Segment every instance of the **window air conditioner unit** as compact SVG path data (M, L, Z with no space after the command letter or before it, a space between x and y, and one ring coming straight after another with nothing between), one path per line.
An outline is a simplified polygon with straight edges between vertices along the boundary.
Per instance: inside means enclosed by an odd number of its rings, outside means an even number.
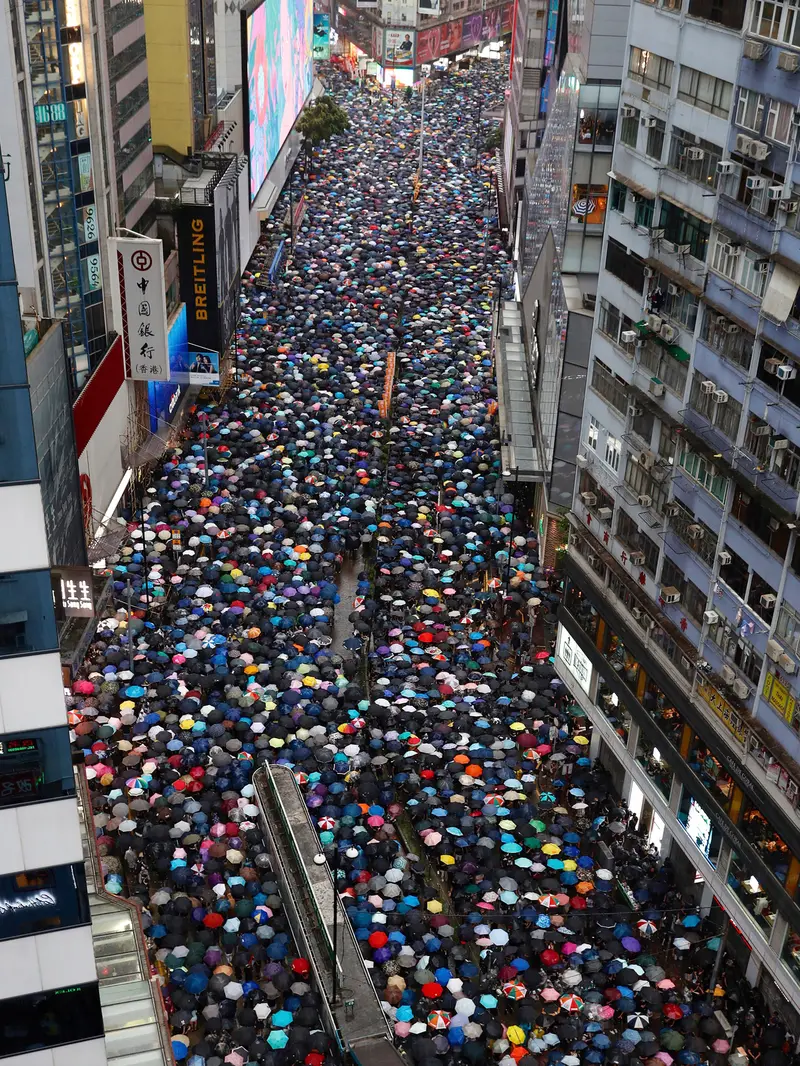
M638 454L637 459L638 463L646 470L650 470L653 466L656 460L655 454L651 451L646 451Z
M645 321L648 329L652 332L659 333L663 323L663 319L654 314L647 314Z
M797 376L797 369L794 365L787 363L781 363L776 370L776 376L782 381L794 380Z
M732 560L731 554L727 550L723 550L718 553L718 557L720 566L726 566L730 564Z
M750 691L749 687L742 679L736 678L733 683L732 687L735 696L743 700L747 699L750 695Z
M781 359L777 358L767 358L764 363L764 371L769 374L777 376L778 368L784 365Z
M580 468L584 468L588 466L589 460L587 456L583 454L578 454L576 458L576 465Z
M770 261L767 259L760 259L755 264L757 273L761 274L765 274L769 273L770 265Z
M662 240L665 235L665 229L658 227L652 227L648 230L648 234L651 240Z
M633 330L624 330L621 334L622 343L627 344L635 343L638 337L637 331Z
M758 41L749 39L745 43L743 51L744 57L754 61L760 61L766 53L766 46Z
M636 566L643 565L645 557L643 552L639 551L632 551L629 556L630 563Z
M642 618L642 610L638 607L634 607L631 609L631 613L634 619L638 621Z
M681 594L677 588L673 586L666 586L661 589L661 599L667 604L675 604L680 602Z
M736 139L735 146L738 153L745 155L749 154L750 147L754 139L744 134L737 134Z
M691 245L685 243L683 244L674 244L674 250L675 254L680 255L686 255L690 253L691 249Z
M639 505L645 508L649 508L652 504L652 497L646 494L642 494L637 497Z
M716 389L716 383L710 379L701 381L700 386L700 394L709 395L713 394Z
M595 567L598 563L598 557L593 554L587 554L587 561L591 567Z
M765 437L771 435L772 431L771 427L767 423L762 425L752 425L748 428L751 434L756 437Z
M650 394L657 398L663 397L665 392L665 386L658 378L652 377L648 386Z
M772 449L776 451L780 451L788 449L789 444L789 440L786 438L777 438L771 441L771 445Z
M723 665L721 671L721 676L724 684L730 686L736 679L736 675L734 669L727 665Z
M751 175L746 178L746 189L753 191L761 190L767 187L767 182L766 178Z
M712 401L717 404L724 404L728 402L729 398L729 394L724 390L716 388L712 394Z
M703 539L705 535L705 530L703 526L698 524L690 524L688 527L688 532L691 538L697 540Z
M779 658L783 653L783 648L779 641L772 639L768 639L766 646L766 653L769 658L777 662Z
M771 593L760 595L760 606L768 610L773 609L776 601L776 596Z
M757 161L762 161L766 159L770 150L769 145L761 141L752 141L749 147L748 153L749 157Z
M580 495L581 499L585 506L590 507L596 506L597 502L597 497L595 493L591 492L582 492Z
M785 184L771 185L767 191L768 200L781 201L787 198L788 188Z
M719 616L717 612L713 610L708 610L703 612L703 620L707 625L712 626L718 624L719 620Z
M768 526L772 532L777 532L780 528L780 522L776 517L771 517L768 521Z
M641 408L633 405L628 408L628 415L632 418L636 418L641 416L643 412Z
M637 109L630 105L623 105L621 109L621 113L623 118L634 118L637 113Z
M730 160L722 160L717 163L716 171L720 175L731 175L735 172L736 164Z
M668 324L663 324L659 332L661 339L669 343L672 343L678 339L678 330Z
M704 159L705 153L703 149L696 147L687 147L682 153L685 158L691 161L700 161Z
M658 121L655 117L649 116L644 116L641 121L643 127L648 129L656 127Z
M789 200L784 200L782 203L782 210L790 214L796 214L800 208L800 200L794 199Z
M601 507L597 509L597 514L600 519L604 521L608 521L612 518L613 514L613 509L610 507Z
M793 73L797 72L800 65L800 56L794 52L780 50L778 54L777 67L784 72Z
M734 335L740 333L740 327L735 323L731 322L727 322L722 328L724 333L730 335Z
M667 515L671 517L675 517L681 514L682 509L680 504L676 502L672 502L666 505L666 511Z
M777 661L783 671L788 674L794 674L796 670L796 665L793 659L788 654L784 653L779 656Z
M667 284L667 291L670 296L680 296L681 290L679 286L672 282Z
M655 275L655 272L653 268L646 265L643 269L643 275L646 280L652 279Z

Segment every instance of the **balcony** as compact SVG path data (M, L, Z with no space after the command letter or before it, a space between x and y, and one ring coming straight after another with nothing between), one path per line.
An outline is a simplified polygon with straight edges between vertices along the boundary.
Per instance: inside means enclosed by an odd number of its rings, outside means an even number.
M780 222L754 211L741 202L721 193L718 200L718 209L716 222L719 226L768 256L773 252L776 233L780 227Z

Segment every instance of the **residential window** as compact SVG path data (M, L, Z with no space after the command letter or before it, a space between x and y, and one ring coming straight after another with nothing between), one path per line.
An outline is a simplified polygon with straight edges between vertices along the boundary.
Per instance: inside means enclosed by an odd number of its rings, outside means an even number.
M767 139L786 145L790 143L793 128L792 119L795 109L789 104L772 98L769 103L764 134Z
M617 277L636 292L641 295L644 287L644 270L645 264L643 259L613 238L609 238L607 243L606 262L606 269Z
M622 332L634 330L634 324L632 319L625 315L616 307L604 298L600 298L597 309L596 321L598 330L608 337L629 356L632 356L635 349L635 344L625 343L622 339Z
M656 279L656 286L651 295L651 309L653 313L662 314L681 323L690 334L694 332L699 306L697 298L687 290L672 282L665 275L659 274ZM654 300L656 293L660 294L658 299Z
M789 355L769 344L762 342L758 360L757 375L760 380L781 397L782 402L787 402L800 409L800 368ZM774 371L776 364L770 361L777 359L780 363L787 363L795 365L798 370L798 376L793 379L780 381Z
M675 499L671 505L673 511L678 512L671 515L669 521L670 529L699 556L702 561L711 568L713 568L717 552L718 536L714 531L704 523L698 520L688 508Z
M656 340L649 339L638 350L638 359L642 367L648 370L673 392L679 396L683 395L688 373L689 355L681 349L675 346L668 347Z
M598 420L592 416L590 416L587 434L587 444L592 450L596 451L598 446L600 427Z
M628 75L632 78L639 81L644 85L668 93L671 88L673 68L674 64L669 60L647 50L632 46L630 49Z
M636 149L637 145L641 114L640 109L630 107L630 105L623 105L629 110L633 111L633 115L627 115L623 113L620 125L620 141L629 147Z
M591 386L614 407L623 414L627 414L628 400L628 385L622 378L615 374L600 359L594 359Z
M755 339L754 335L743 329L736 323L710 306L706 306L701 327L701 338L705 344L723 357L744 368L749 367Z
M753 682L758 682L763 661L750 643L741 634L738 628L732 622L722 618L719 623L709 631L715 643L719 646L724 656L736 664L742 672Z
M624 213L626 204L626 197L627 189L625 185L616 180L612 179L610 190L610 205L612 210Z
M748 247L740 258L740 269L738 285L760 298L764 295L767 286L769 261L760 253ZM768 267L765 272L764 266Z
M787 448L777 449L773 447L772 452L771 469L785 482L793 489L797 490L800 484L800 449L790 441Z
M702 386L704 380L702 374L695 372L693 379L689 403L690 407L706 419L730 440L735 441L737 436L742 407L741 403L730 396L726 402L721 403L716 400L712 392L704 392Z
M622 444L620 440L607 434L604 461L615 472L619 471Z
M673 126L671 130L668 165L692 181L710 188L716 188L718 184L717 164L722 160L723 148L680 128Z
M761 94L754 91L739 87L734 124L756 133L760 133L764 113L765 97Z
M696 107L725 118L729 116L732 98L733 84L687 66L681 66L677 95L682 100Z
M666 501L666 493L663 484L657 481L652 477L650 472L630 454L627 461L625 476L625 483L637 498L642 495L649 496L652 502L649 506L659 512L663 512Z
M719 502L724 504L727 490L727 479L716 471L715 467L705 457L685 447L679 459L679 464L690 478L699 484L710 494L716 498Z
M707 606L708 598L706 593L687 578L683 592L682 602L687 614L696 622L702 626L703 614Z
M711 268L759 298L763 297L768 278L768 271L764 270L765 257L751 248L745 248L735 243L725 233L717 232L712 243Z
M665 239L676 245L688 245L689 254L702 261L706 259L710 230L710 226L688 211L675 205L666 200L662 200L661 209L660 227L664 228L665 234Z
M737 486L734 491L731 513L731 517L742 524L783 561L788 551L790 532L783 523L777 523L759 500L750 496ZM722 575L727 583L734 587L733 579L729 576L731 570L735 565L735 559L733 564L725 567ZM743 597L744 591L736 590Z
M800 3L796 0L754 0L750 24L750 32L759 36L795 46L800 46Z
M746 0L689 0L688 14L692 17L708 20L730 29L741 30L744 22Z
M785 601L779 611L776 626L776 635L783 640L796 652L800 651L800 613Z
M636 523L621 507L618 511L618 522L616 536L633 551L641 551L644 555L643 568L653 576L656 574L660 553L659 544L642 532Z
M655 124L648 126L645 153L648 157L661 161L663 150L666 126L664 121L656 119Z
M768 461L770 450L770 443L769 439L772 432L769 423L751 413L748 420L743 445L746 450L760 463Z

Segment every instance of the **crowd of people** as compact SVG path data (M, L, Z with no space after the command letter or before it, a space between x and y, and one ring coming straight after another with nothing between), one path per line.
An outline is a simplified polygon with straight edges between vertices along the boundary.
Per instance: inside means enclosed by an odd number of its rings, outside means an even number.
M543 568L527 514L501 477L492 350L492 302L505 265L498 235L491 225L491 158L476 156L489 127L478 116L501 103L506 71L487 62L442 80L426 102L423 183L415 201L420 99L367 94L330 70L329 89L349 114L350 132L318 150L305 191L308 209L281 283L269 282L267 249L258 249L243 282L237 384L218 400L195 410L186 442L163 455L148 491L143 516L131 515L130 538L112 563L116 596L134 602L101 621L72 700L73 735L86 766L107 887L140 901L152 957L161 974L176 1058L192 1065L322 1066L339 1054L319 1020L319 993L309 961L298 954L258 822L252 772L269 761L292 766L326 855L339 851L339 891L398 1045L419 1066L644 1063L648 1066L745 1065L750 1051L734 1049L706 991L685 978L707 979L717 951L707 921L628 818L602 765L591 762L591 726L554 672L550 647L536 649L527 620L557 599L558 579ZM355 602L341 603L336 580L349 553L360 569ZM758 1041L762 1066L783 1066L782 1035L774 1025ZM396 356L391 412L381 418L388 353ZM341 656L331 646L341 626L348 631Z

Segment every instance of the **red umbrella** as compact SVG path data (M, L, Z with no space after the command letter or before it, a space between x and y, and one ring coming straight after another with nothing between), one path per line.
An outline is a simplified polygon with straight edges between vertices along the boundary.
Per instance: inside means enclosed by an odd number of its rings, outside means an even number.
M222 914L215 912L206 915L203 919L203 924L208 928L220 928L224 923L224 918Z
M576 909L585 909L587 906L587 902L584 896L578 896L571 898L570 903L571 908Z
M442 986L436 982L428 982L422 986L422 995L427 998L437 998L442 995L443 990Z
M665 1017L674 1020L680 1020L683 1016L683 1012L679 1004L669 1003L663 1007L663 1013Z
M385 946L388 941L388 936L383 931L375 931L369 936L368 941L371 948L376 949Z
M557 964L560 960L560 957L558 953L552 949L547 949L541 953L540 959L543 964L549 966Z

